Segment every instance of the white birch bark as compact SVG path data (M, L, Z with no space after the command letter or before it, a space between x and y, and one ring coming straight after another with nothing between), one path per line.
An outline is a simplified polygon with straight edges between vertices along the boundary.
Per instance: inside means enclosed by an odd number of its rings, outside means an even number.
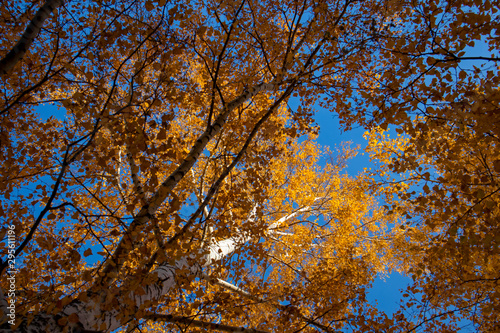
M167 294L177 286L178 270L187 270L192 278L202 277L225 288L232 290L243 296L256 300L260 299L231 284L219 279L215 279L205 274L203 270L232 253L242 245L251 240L252 236L237 231L234 236L220 241L213 241L208 247L208 251L202 258L200 262L190 264L196 256L186 256L176 261L174 265L164 264L160 266L151 273L156 278L156 282L143 286L141 293L129 293L126 298L131 299L138 309L144 304L159 300L162 296ZM104 312L100 310L100 305L94 299L87 302L75 301L66 306L59 316L68 316L72 314L78 314L79 324L73 324L72 332L110 332L121 327L127 323L117 319L121 309ZM30 325L21 327L15 331L0 328L0 333L12 332L17 333L36 333L49 331L55 333L62 333L65 326L58 326L56 317L41 314L37 316ZM285 222L298 215L311 209L309 205L279 219L268 227L268 232L272 233L274 229L280 227ZM249 221L256 222L256 205L250 214ZM311 319L305 317L301 319L318 327L322 327ZM245 332L252 332L252 330L241 328Z
M202 277L212 282L236 292L241 295L254 300L260 299L222 280L210 277L203 272L204 268L208 267L228 256L244 244L252 239L251 235L240 232L236 232L234 236L218 241L213 241L208 246L208 251L199 262L192 263L196 256L186 256L176 261L174 265L164 264L160 266L151 273L155 278L155 282L144 286L141 293L128 293L127 298L132 300L137 309L144 305L159 300L162 296L167 294L177 286L178 270L187 270L192 278ZM64 308L60 316L78 315L79 323L73 325L72 332L110 332L127 324L118 319L120 309L104 312L100 310L100 305L94 300L83 302L77 300L71 303ZM65 326L58 326L56 317L41 314L37 316L30 325L21 327L14 331L6 329L0 329L0 333L12 332L17 333L36 333L49 331L55 333L62 333ZM287 221L299 214L310 210L312 206L305 206L269 225L268 232L273 233L275 229L281 226ZM254 206L248 220L255 223L257 206ZM302 319L320 328L325 328L310 318L303 317Z
M276 89L279 84L272 81L272 83L262 83L251 88L227 104L225 106L215 120L213 124L206 129L198 138L188 154L177 168L159 187L158 189L142 208L134 219L127 231L127 237L123 237L117 246L113 255L109 260L107 265L103 270L103 276L109 277L110 273L118 271L122 265L128 249L132 248L139 234L139 230L149 222L152 217L174 188L195 163L200 155L203 151L210 140L219 133L232 110L246 102L258 93L262 91L268 91ZM101 283L109 282L109 278L105 278Z
M164 264L160 266L151 273L156 278L156 282L143 286L143 292L139 294L137 293L128 293L127 298L132 299L138 309L144 304L157 301L164 295L168 293L177 286L178 270L187 270L193 278L203 276L203 269L207 267L229 255L245 242L251 238L239 234L234 237L219 241L213 242L208 248L208 253L203 256L200 263L189 264L195 256L186 256L176 261L174 265ZM121 309L115 309L112 311L104 312L100 310L100 305L94 300L83 302L77 300L66 306L59 316L68 316L72 314L78 314L79 323L71 325L58 326L56 317L42 314L37 316L29 325L25 326L21 325L19 329L14 330L6 329L0 329L0 333L39 333L43 332L62 333L65 327L70 326L73 331L82 333L89 332L110 332L121 327L125 324L117 318ZM255 209L249 219L255 220Z
M146 195L145 195L143 187L139 178L138 171L139 173L139 168L136 164L133 156L129 147L127 143L126 150L127 150L126 155L129 163L132 181L133 182L133 186L135 193L139 199L141 204L142 205L146 205L147 203Z

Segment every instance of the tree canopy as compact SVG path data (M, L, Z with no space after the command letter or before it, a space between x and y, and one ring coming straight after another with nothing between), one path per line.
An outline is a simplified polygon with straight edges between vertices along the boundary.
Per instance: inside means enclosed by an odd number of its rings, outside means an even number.
M480 333L500 330L500 118L499 61L500 32L498 4L487 1L376 0L192 1L170 0L5 0L0 8L0 170L1 306L0 332L368 332L454 332L464 325ZM374 166L357 175L348 175L343 168L358 151L345 144L331 149L315 142L319 126L313 116L320 107L339 117L342 131L361 126L366 129L367 148ZM374 280L396 271L412 278L396 313L386 313L366 299ZM54 110L49 118L39 111L50 106ZM482 46L482 55L473 54L475 44Z

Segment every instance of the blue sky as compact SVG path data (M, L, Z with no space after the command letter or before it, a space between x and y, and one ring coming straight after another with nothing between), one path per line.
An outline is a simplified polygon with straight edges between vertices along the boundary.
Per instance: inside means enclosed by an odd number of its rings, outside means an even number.
M329 146L332 148L344 142L352 142L352 147L359 145L360 149L358 155L348 161L346 169L347 173L351 176L355 176L367 168L373 167L367 154L363 154L363 149L366 147L367 143L363 136L366 130L362 128L355 128L346 132L342 131L336 113L320 108L316 109L315 119L320 127L319 135L317 141L322 145ZM388 277L376 279L372 287L368 292L368 299L371 304L378 304L378 309L384 311L388 316L398 310L400 301L402 297L402 291L412 282L411 278L402 275L398 273L392 273ZM475 42L475 47L467 47L465 56L472 57L491 56L487 44L481 40ZM471 70L476 66L478 67L485 63L475 60L469 60L460 62L461 69ZM463 326L469 324L468 322L462 322ZM465 327L462 332L469 331Z
M347 132L342 131L336 113L317 107L315 119L320 127L319 135L317 139L318 143L324 146L329 146L334 151L335 147L345 142L352 142L351 147L360 146L358 155L349 161L345 170L349 175L354 176L363 171L364 168L369 168L371 164L367 155L362 152L368 141L362 137L366 130L362 128L355 128ZM400 289L405 288L410 281L410 279L397 273L394 273L384 279L377 279L373 287L368 294L369 300L373 305L376 301L379 305L379 308L389 314L397 310L401 294ZM37 109L42 119L46 119L51 116L64 120L65 112L64 108L58 108L57 106L48 104Z
M342 131L336 114L325 109L317 108L315 119L320 126L320 131L317 140L321 145L328 146L334 150L335 146L345 142L352 142L351 147L360 146L359 154L348 162L346 169L349 175L354 176L363 171L363 169L371 166L368 156L362 152L367 143L363 136L365 129L361 128L355 128L346 132ZM389 315L394 312L399 308L399 302L401 298L401 289L405 289L411 279L403 276L397 273L394 273L384 279L380 278L375 281L373 288L369 290L368 299L372 305L378 304L378 308ZM65 109L52 105L46 105L37 109L42 119L47 119L50 115L63 120L65 113ZM86 259L92 261L92 256Z
M322 145L331 147L334 152L335 147L345 142L351 142L351 147L360 146L359 154L349 161L345 170L351 176L355 176L365 169L373 166L369 160L368 156L362 152L367 143L363 136L365 129L361 128L355 128L346 132L342 131L336 113L318 107L316 110L315 119L320 128L319 135L317 141ZM378 304L378 309L384 311L389 315L399 309L399 304L402 294L401 290L405 289L412 279L397 273L394 273L384 279L380 278L375 281L373 287L368 292L368 299L371 304ZM37 109L43 119L47 118L51 115L61 119L65 116L65 110L52 105L47 105ZM486 45L481 42L476 42L476 47L467 49L467 56L480 56L489 55ZM462 68L471 69L473 65L479 66L478 62L469 61L461 64Z
M367 154L363 154L363 149L367 146L367 141L363 136L366 130L362 128L355 128L346 132L342 131L338 120L338 116L333 112L323 109L317 108L315 119L320 127L319 135L317 140L321 145L328 146L332 148L344 142L352 142L351 146L354 147L360 145L359 153L352 159L348 161L346 169L347 173L351 176L355 176L362 172L364 168L369 168L373 166L371 163ZM389 315L398 310L402 292L401 289L405 289L407 285L411 282L411 279L398 273L391 273L388 277L376 279L373 287L368 292L368 299L371 304L378 304L377 308L385 312Z

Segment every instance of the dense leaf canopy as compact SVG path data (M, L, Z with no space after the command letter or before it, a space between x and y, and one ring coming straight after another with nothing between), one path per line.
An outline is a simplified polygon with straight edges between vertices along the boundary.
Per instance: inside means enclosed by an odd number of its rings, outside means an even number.
M500 28L498 4L488 1L375 0L193 1L171 0L4 0L0 9L0 164L1 311L0 332L368 332L454 332L464 325L473 331L490 332L500 330L500 76ZM359 175L348 175L343 168L357 152L345 144L331 150L316 143L319 125L313 119L317 109L327 109L339 118L343 130L364 126L372 165ZM374 280L395 271L412 278L396 313L386 313L365 297Z

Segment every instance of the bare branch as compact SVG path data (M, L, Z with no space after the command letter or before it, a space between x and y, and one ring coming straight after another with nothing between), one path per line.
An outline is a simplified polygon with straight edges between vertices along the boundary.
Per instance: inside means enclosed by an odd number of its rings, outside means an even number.
M209 282L222 287L227 290L229 290L243 297L259 303L267 303L278 309L282 311L289 311L291 307L282 305L275 301L263 299L263 298L253 295L246 291L228 282L218 278L211 277L205 274L201 275ZM322 324L317 322L314 318L310 318L303 315L300 312L294 311L298 317L308 324L312 325L326 332L334 332L331 328Z
M158 209L174 188L195 163L211 139L220 132L232 110L241 105L261 91L267 91L276 89L279 84L275 82L270 83L261 83L246 91L225 106L222 111L211 126L204 131L199 137L188 154L177 168L160 186L154 195L148 200L148 204L143 206L129 227L127 231L128 236L121 239L112 257L108 259L108 262L102 273L103 279L98 284L106 284L111 279L109 273L119 271L124 263L128 249L132 248L139 234L139 230L143 228L151 219ZM220 184L220 182L211 188L207 197L194 216L198 216L202 211L206 204ZM195 217L185 225L181 232L175 235L168 243L174 242L194 222ZM266 118L261 120L262 122L269 117L270 112ZM291 94L291 88L289 90L287 94ZM249 139L253 139L254 133Z

